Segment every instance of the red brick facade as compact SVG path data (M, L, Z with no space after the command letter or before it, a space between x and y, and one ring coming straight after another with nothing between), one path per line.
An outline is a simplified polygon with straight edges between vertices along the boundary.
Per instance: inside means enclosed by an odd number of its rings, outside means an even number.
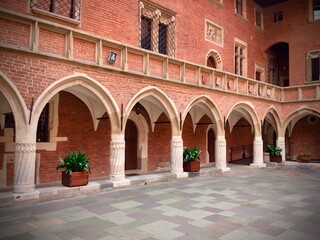
M49 125L57 131L48 144L36 143L36 167L35 174L36 184L60 182L60 172L55 170L59 156L66 156L71 149L85 152L91 160L91 179L106 178L112 175L113 137L120 135L126 140L125 131L126 120L131 119L137 127L140 147L137 151L139 171L143 172L170 171L166 166L174 161L174 137L182 137L183 146L196 146L202 149L201 165L209 165L208 130L212 127L216 139L221 136L226 142L226 155L223 161L230 162L230 149L247 145L255 147L260 138L267 139L263 144L264 150L267 142L275 143L271 131L266 130L270 125L276 133L276 140L285 148L284 155L287 160L295 160L301 152L312 152L314 159L320 159L319 127L320 107L320 81L306 82L306 53L320 49L320 21L309 21L310 2L306 0L286 1L263 8L252 0L245 1L245 17L235 14L234 0L224 0L221 5L218 0L186 1L151 1L160 10L175 15L171 20L175 22L175 55L171 57L139 48L141 5L139 0L99 1L81 0L81 21L66 19L50 12L46 13L30 8L29 1L0 1L0 84L0 99L7 99L9 104L1 102L0 113L14 112L17 143L34 143L35 126L44 105L49 102L51 118L56 114L58 121L53 120ZM283 88L268 83L268 57L274 50L272 46L283 42L288 44L289 59L285 59L286 52L277 53L280 59L279 76L285 76L288 71L289 87ZM13 144L6 141L3 118L0 131L0 171L6 163L8 172L1 171L8 181L0 187L15 185L13 163L5 162L5 155L15 152ZM235 75L235 43L244 47L244 76ZM221 45L208 40L207 21L222 29ZM221 69L217 70L206 67L209 52L215 52L220 59L215 59L217 65L221 59ZM255 25L255 9L263 11L263 29ZM264 80L254 81L258 65L263 69ZM273 15L279 11L283 11L283 22L274 22ZM143 105L142 113L136 116L134 110L136 101ZM110 50L118 55L114 64L107 61ZM58 109L54 112L54 103L50 102L54 96L59 96ZM307 122L310 115L317 119L315 123ZM147 127L142 127L145 120ZM262 157L262 152L255 156Z

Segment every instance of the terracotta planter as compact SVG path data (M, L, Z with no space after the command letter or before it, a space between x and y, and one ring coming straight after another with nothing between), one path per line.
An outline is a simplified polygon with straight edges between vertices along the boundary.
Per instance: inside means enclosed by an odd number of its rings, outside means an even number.
M200 169L200 162L198 161L192 161L190 162L184 162L183 165L183 170L186 172L198 172Z
M87 171L79 172L72 172L71 176L64 171L62 173L62 185L70 187L80 186L87 185L88 183L89 174Z
M274 162L281 163L282 161L282 155L270 155L270 162Z
M298 157L299 161L304 162L308 162L312 160L312 158L310 157Z

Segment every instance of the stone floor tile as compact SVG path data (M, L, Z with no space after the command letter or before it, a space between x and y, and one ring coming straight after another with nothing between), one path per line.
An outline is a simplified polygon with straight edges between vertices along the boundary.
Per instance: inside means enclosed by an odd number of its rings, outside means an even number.
M162 220L159 220L159 221L147 224L144 225L137 228L138 229L146 232L152 234L157 234L177 227L180 226L174 223Z

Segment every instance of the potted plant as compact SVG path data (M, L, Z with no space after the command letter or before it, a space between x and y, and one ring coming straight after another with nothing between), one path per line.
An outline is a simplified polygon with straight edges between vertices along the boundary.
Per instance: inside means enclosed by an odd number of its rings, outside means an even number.
M282 158L281 151L282 153L282 148L274 146L275 145L267 145L267 152L269 152L270 156L270 162L278 162L278 163L282 162Z
M184 171L189 172L196 172L200 170L200 155L201 151L199 148L195 147L191 149L189 147L185 147L183 153L183 167Z
M88 185L88 174L92 172L90 172L89 158L83 153L76 151L72 151L64 158L59 157L60 163L56 168L56 170L61 169L61 168L66 170L62 172L62 185L70 187Z
M312 154L310 153L303 153L299 155L298 154L298 159L302 162L308 162L312 160Z

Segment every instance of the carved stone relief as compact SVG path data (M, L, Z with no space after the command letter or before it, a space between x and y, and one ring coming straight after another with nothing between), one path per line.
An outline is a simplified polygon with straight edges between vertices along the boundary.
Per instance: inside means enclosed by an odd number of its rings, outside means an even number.
M223 45L223 31L222 27L219 26L211 22L207 21L206 22L206 40L212 42L213 42L219 45Z

